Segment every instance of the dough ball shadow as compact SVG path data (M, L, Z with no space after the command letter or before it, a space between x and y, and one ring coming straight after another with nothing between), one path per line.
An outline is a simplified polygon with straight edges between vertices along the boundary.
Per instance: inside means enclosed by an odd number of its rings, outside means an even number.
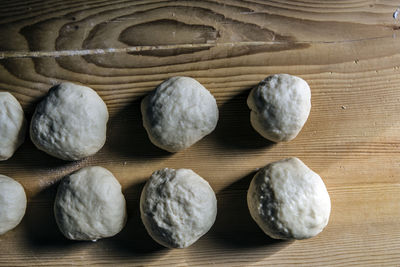
M54 251L61 251L68 247L76 246L83 242L75 242L65 238L59 230L55 220L53 209L53 205L59 182L58 181L47 187L31 198L28 203L26 213L24 219L24 227L25 227L28 244L32 250L40 252L43 251L49 252Z
M124 229L118 234L108 240L109 246L112 247L114 252L124 256L141 257L141 259L145 259L150 260L161 256L168 252L168 249L160 245L149 236L141 220L139 207L140 201L140 194L146 182L135 184L123 190L123 193L125 197L127 206L127 214L128 218Z
M218 213L216 221L212 229L213 234L217 236L217 241L221 242L224 246L245 251L248 249L262 248L266 255L273 254L291 243L291 241L285 241L273 239L267 236L258 226L251 216L247 204L247 191L255 172L253 172L245 177L233 183L219 192L217 195L218 201Z
M213 134L221 145L226 149L230 149L235 150L240 149L245 150L264 149L270 147L275 143L264 138L255 131L252 126L250 120L250 110L247 105L247 98L251 89L248 89L234 96L222 104L219 108L219 119L218 124Z
M142 124L142 117L140 109L141 98L140 98L127 105L111 117L108 123L107 141L105 145L105 148L123 157L130 158L141 161L145 161L154 160L167 157L172 155L172 153L163 150L153 145L148 137L145 129Z
M46 171L50 169L54 169L67 166L79 164L79 161L65 161L54 157L49 155L41 150L37 149L30 139L28 134L23 144L18 148L16 152L9 160L0 162L0 165L5 165L9 168L19 168L26 169L41 170ZM12 174L9 175L12 177Z

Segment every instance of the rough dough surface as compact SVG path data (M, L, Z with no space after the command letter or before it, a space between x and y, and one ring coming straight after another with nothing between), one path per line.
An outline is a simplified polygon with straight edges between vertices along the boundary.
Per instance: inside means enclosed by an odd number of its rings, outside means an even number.
M211 228L215 220L217 212L217 203L214 191L204 179L189 169L179 169L177 170L165 168L154 172L142 191L140 203L141 218L148 232L153 239L164 246L172 248L184 248L189 246L195 242Z
M289 158L269 164L258 172L254 177L250 185L247 197L248 206L252 217L264 232L271 237L277 239L303 239L310 238L320 233L327 224L329 219L331 207L330 198L326 188L320 176L307 167L302 161L297 158Z
M26 208L27 201L24 189L23 188L20 183L9 177L0 174L0 235L16 227L21 221L24 216Z
M33 142L37 148L55 157L65 160L78 160L92 155L101 149L105 142L106 138L106 126L108 119L108 113L106 105L97 93L91 88L70 83L62 83L57 86L51 88L47 95L38 105L33 116L30 128L30 135Z
M194 79L187 77L172 77L161 84L150 94L142 100L141 109L143 120L143 124L152 143L157 146L167 151L174 152L184 149L192 145L213 131L217 124L219 114L215 98L211 94L210 92Z
M23 142L25 137L26 127L26 122L23 110L21 106L17 100L14 96L7 92L0 92L0 155L0 160L6 160L12 156L17 149Z
M247 100L248 107L252 110L250 117L253 128L261 135L265 138L274 142L289 141L296 137L306 122L310 112L311 106L311 91L306 81L298 77L286 74L277 74L268 77L259 83L251 92Z
M120 232L124 226L126 221L126 204L125 199L121 191L121 186L111 172L104 168L97 166L83 168L72 174L63 178L58 189L54 205L54 212L56 220L60 230L68 239L77 240L94 240L113 236Z

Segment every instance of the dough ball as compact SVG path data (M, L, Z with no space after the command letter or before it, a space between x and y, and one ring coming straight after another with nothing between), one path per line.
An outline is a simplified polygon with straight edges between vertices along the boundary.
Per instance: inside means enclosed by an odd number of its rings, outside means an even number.
M194 79L187 77L172 77L161 84L150 94L142 100L141 109L143 120L143 124L152 143L157 146L170 152L176 152L184 149L192 145L210 133L215 129L218 119L218 109L216 101L209 91Z
M125 199L121 191L121 186L111 172L104 168L97 166L83 168L63 178L58 189L54 205L54 212L57 224L62 233L69 239L76 240L94 240L113 236L120 232L124 226L126 221L126 206Z
M0 160L5 160L9 159L23 142L25 137L26 127L26 122L23 110L16 98L8 92L0 92L0 155Z
M217 212L217 203L215 194L207 181L189 169L179 169L177 170L165 168L154 172L146 184L141 195L140 204L141 218L148 232L153 239L165 247L174 248L184 248L189 246L195 242L211 228L215 220Z
M326 188L320 176L307 167L302 161L297 158L289 158L283 160L268 164L255 175L251 183L248 191L247 200L250 213L253 218L262 230L271 237L277 239L303 239L310 238L320 233L327 224L329 219L331 207L330 198Z
M26 208L27 201L24 189L23 188L20 183L9 177L0 174L0 235L1 235L14 228L19 224L24 216Z
M77 85L70 83L62 83L50 89L47 96L39 103L34 113L30 127L30 135L33 142L37 148L55 157L65 160L78 160L92 155L101 149L105 142L106 138L106 126L108 119L108 115L107 106L95 91L88 87Z
M251 124L256 131L265 138L274 142L289 141L296 137L305 123L309 115L311 107L311 91L306 81L298 77L286 74L277 74L268 77L259 83L251 92L247 100L247 104L251 110Z

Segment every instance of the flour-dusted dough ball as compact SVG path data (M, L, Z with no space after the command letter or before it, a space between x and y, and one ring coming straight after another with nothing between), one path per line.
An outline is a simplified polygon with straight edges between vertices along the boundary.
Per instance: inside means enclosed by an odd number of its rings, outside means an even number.
M196 80L188 77L172 77L161 84L150 94L142 100L141 109L143 120L143 124L152 143L157 146L170 152L176 152L184 149L192 145L213 131L217 124L219 114L216 101L212 94Z
M112 173L103 167L95 166L83 168L63 178L58 189L54 205L54 212L56 220L60 230L68 239L75 240L94 240L113 236L120 232L124 226L126 221L126 204L125 199L121 191L121 186Z
M0 235L1 235L14 228L19 224L24 216L26 208L27 201L24 189L23 188L20 183L9 177L0 174Z
M26 122L22 108L16 98L7 92L0 92L0 156L0 160L6 160L12 156L17 149L23 142L25 137L26 127Z
M324 184L320 176L307 167L302 161L297 158L290 158L268 164L255 175L250 185L247 197L248 206L252 217L264 232L271 237L277 239L303 239L310 238L320 233L327 224L329 219L331 207L330 197Z
M251 124L256 131L265 138L274 142L289 141L296 137L306 122L310 112L311 106L311 93L310 88L306 81L298 77L286 74L277 74L268 77L259 83L251 92L247 100L247 104L251 110Z
M217 212L217 203L215 194L208 182L191 170L189 169L179 169L175 170L166 168L154 172L146 184L141 195L140 204L141 218L148 232L153 239L165 247L174 248L184 248L189 246L195 242L211 228L215 220Z
M65 160L78 160L92 155L99 151L104 145L106 138L106 126L108 119L108 115L107 106L96 92L91 88L70 83L62 83L50 89L47 96L39 103L34 113L30 127L30 135L33 142L37 148L55 157Z

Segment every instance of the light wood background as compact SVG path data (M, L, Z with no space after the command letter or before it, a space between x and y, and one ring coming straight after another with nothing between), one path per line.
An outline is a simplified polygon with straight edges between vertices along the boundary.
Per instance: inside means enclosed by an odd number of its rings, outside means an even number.
M170 1L162 0L95 0L75 1L53 0L30 0L22 1L0 0L0 90L11 92L21 103L29 120L38 100L45 95L49 87L62 81L80 83L94 88L106 102L110 113L107 142L103 149L94 156L78 162L67 162L55 159L35 149L29 138L11 159L0 163L0 173L13 177L25 187L29 200L26 216L17 228L0 237L0 265L112 265L153 266L257 266L301 264L305 266L400 266L400 17L394 14L400 5L400 1L358 0L245 0ZM246 191L255 170L268 163L289 156L297 156L323 177L332 200L332 211L329 225L319 236L308 240L292 242L276 241L267 238L251 219L246 206ZM140 189L152 172L162 167L191 168L209 181L217 194L219 213L213 229L190 248L171 251L160 247L147 235L140 221L138 203ZM96 242L69 242L59 232L53 219L52 205L58 180L66 174L87 165L101 165L112 171L121 183L128 203L129 219L125 229L118 236ZM141 98L165 79L175 75L191 76L201 82L216 97L220 111L220 119L216 131L185 151L174 154L163 152L150 143L141 124L139 105ZM308 121L299 136L289 143L272 144L258 136L249 125L249 111L245 103L249 89L267 76L275 73L288 73L299 76L308 81L312 90L312 110Z

